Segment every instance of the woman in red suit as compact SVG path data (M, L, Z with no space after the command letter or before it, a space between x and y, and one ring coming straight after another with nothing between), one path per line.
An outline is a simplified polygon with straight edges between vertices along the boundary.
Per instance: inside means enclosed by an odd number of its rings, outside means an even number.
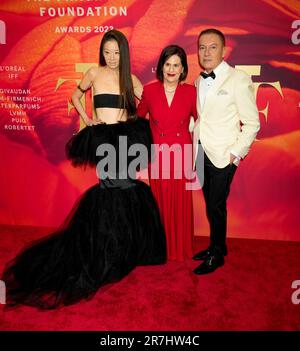
M191 116L196 117L196 90L194 86L183 83L188 73L187 57L185 51L177 45L171 45L162 50L158 63L156 73L158 81L145 86L141 101L138 107L138 116L144 117L149 113L151 129L155 146L155 155L149 170L150 185L159 206L166 233L169 260L183 261L186 257L192 257L193 218L192 201L192 191L187 189L191 181L192 167L192 143L189 131L189 124Z

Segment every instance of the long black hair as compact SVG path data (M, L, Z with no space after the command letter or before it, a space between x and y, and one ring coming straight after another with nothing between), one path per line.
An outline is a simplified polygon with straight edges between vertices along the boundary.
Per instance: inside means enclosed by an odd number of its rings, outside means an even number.
M131 74L130 60L130 56L129 47L127 39L123 33L115 29L113 29L105 33L102 39L100 47L100 62L100 66L107 66L103 53L103 48L105 43L112 40L116 41L118 45L120 53L119 70L119 78L120 94L124 99L124 108L127 110L128 118L135 118L136 109L132 79Z

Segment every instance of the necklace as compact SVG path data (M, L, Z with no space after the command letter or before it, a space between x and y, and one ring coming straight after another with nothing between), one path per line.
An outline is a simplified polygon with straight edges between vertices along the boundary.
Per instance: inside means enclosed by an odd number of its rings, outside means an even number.
M172 90L169 90L164 87L165 92L171 93L175 92L176 88Z

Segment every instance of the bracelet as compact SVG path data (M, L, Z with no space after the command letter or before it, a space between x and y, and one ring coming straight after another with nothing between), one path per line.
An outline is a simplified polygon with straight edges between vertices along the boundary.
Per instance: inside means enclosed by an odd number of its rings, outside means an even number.
M78 85L77 88L83 93L84 93L88 90L87 89L85 90L80 87L80 85Z

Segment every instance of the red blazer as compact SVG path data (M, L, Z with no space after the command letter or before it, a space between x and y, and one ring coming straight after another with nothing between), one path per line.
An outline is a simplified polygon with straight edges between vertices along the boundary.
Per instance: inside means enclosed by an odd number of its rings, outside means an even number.
M197 118L196 103L196 89L194 86L187 84L180 84L177 86L170 108L164 91L163 83L158 81L149 84L144 87L142 98L137 111L137 115L144 118L149 112L150 124L155 145L164 143L169 144L178 143L182 145L186 143L191 143L191 136L188 129L191 115L195 119Z

